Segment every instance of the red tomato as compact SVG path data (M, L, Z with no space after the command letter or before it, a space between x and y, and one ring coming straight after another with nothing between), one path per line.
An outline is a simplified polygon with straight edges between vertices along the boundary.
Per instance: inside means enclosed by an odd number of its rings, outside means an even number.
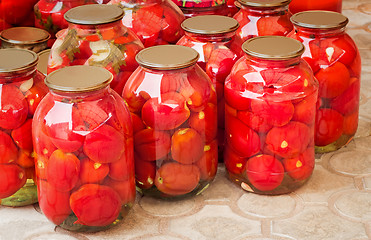
M6 129L14 129L20 127L24 122L27 118L28 112L28 104L24 96L20 90L13 85L6 84L8 85L2 85L1 92L1 99L0 122L0 127Z
M217 107L213 104L208 102L206 106L202 111L198 112L192 112L190 117L189 120L189 126L198 132L203 138L206 142L210 142L216 138L217 132Z
M98 183L102 182L104 178L108 175L109 170L109 166L110 165L106 164L97 163L87 158L82 160L81 159L80 168L80 180L82 184L91 183Z
M163 40L166 41L171 44L175 44L184 33L180 25L184 20L185 19L183 14L176 8L172 4L168 6L167 5L163 5L163 15L161 24L162 30L161 35ZM171 3L163 2L166 4L170 4Z
M289 21L289 17L285 15L280 15L282 16L273 16L263 17L259 18L257 22L256 23L257 30L258 32L258 36L275 35L282 36L286 36L293 28L293 24Z
M333 46L338 49L339 55L337 56L338 58L337 60L347 66L351 64L358 54L357 48L353 41L348 35L344 34L339 37L335 40L333 42Z
M343 134L352 135L353 135L356 133L358 126L358 120L359 116L358 111L354 111L354 112L348 115L344 116L343 129Z
M274 101L264 100L259 100L251 99L251 108L254 115L256 115L275 126L282 126L286 124L292 119L294 112L294 107L291 101L273 102Z
M122 181L126 180L130 178L134 178L134 162L133 143L133 139L127 139L126 143L125 150L122 154L119 160L115 162L109 164L109 176L114 180Z
M330 104L332 109L333 109L344 115L347 115L357 110L358 110L359 105L360 89L360 80L356 78L351 78L349 87L340 95L331 100Z
M33 127L33 135L34 139L33 140L34 142L33 147L34 145L34 150L39 156L43 156L50 157L51 154L57 149L55 145L52 142L50 138L46 133L45 127L43 123L39 123L39 127Z
M155 129L162 130L170 130L178 127L187 120L191 113L185 103L185 99L181 94L174 92L162 94L161 97L149 99L143 106L142 111L142 119L145 124L150 127Z
M294 106L295 107L294 114L292 118L292 120L302 122L306 124L311 125L313 124L315 120L316 106L317 97L316 93L306 97L300 101L295 103Z
M8 197L12 195L18 191L26 182L27 178L26 179L26 174L23 168L20 167L15 164L0 164L0 199Z
M224 93L224 97L227 104L232 107L238 110L246 110L250 109L251 105L251 99L245 95L244 94L245 91L250 88L250 84L246 82L245 76L251 72L250 70L239 70L241 71L237 71L233 74L228 77L227 78L225 82Z
M27 150L27 151L32 152L33 148L32 139L32 119L29 119L25 121L23 125L18 128L13 130L11 134L12 137L14 141L20 149Z
M171 154L173 159L178 162L184 164L191 164L197 161L202 157L204 150L204 142L202 139L201 135L191 128L181 128L176 131L172 136L171 141Z
M318 110L316 116L315 146L325 146L336 141L342 134L343 132L343 125L344 119L342 115L336 111L335 110L323 108Z
M268 150L284 158L289 158L297 156L305 150L310 142L312 134L310 129L307 125L300 122L292 121L286 125L282 127L273 127L268 133L266 139L266 143Z
M230 72L237 59L237 55L229 49L225 48L220 48L213 51L212 51L209 59L206 65L206 72L211 79L212 79L214 83L219 82L223 83Z
M121 200L122 205L129 204L133 204L135 200L136 192L134 177L132 177L124 181L116 181L108 177L104 184L112 188L119 196Z
M39 179L38 184L38 197L40 209L41 209L45 216L55 224L58 225L62 224L65 219L72 213L69 202L70 198L70 192L62 192L55 189L52 185L45 181Z
M162 131L158 131L151 129L145 129L140 131L134 135L134 148L136 152L140 158L146 161L154 161L161 158L165 157L170 151L171 141L171 136L166 132Z
M247 161L246 168L246 172L248 179L255 188L261 191L269 191L273 190L278 187L281 183L284 177L284 168L280 161L272 156L268 155L258 155L258 156L251 158Z
M211 142L211 143L204 146L204 152L202 157L196 162L196 166L199 168L200 172L200 179L202 180L209 181L213 180L216 174L218 165L218 144L217 140L215 140Z
M20 1L6 0L2 0L0 4L0 16L8 23L15 25L21 24L31 13L32 15L32 8L34 3L35 5L35 1Z
M99 106L99 102L95 101L84 101L73 105L72 109L72 113L73 121L78 122L74 124L81 124L78 126L79 130L86 131L91 131L97 128L101 125L105 123L109 118L108 113L103 109ZM75 119L80 119L78 120Z
M118 161L123 152L125 151L124 146L125 139L124 135L119 132L112 127L106 124L104 124L97 129L87 135L86 136L83 147L85 154L92 160L99 163L110 163Z
M134 160L135 158L135 177L137 186L142 189L147 189L152 187L154 183L155 179L156 171L156 165L154 161L145 161L141 159L136 154Z
M133 132L134 134L146 128L146 127L143 122L141 118L136 114L135 113L131 113L131 117L133 125Z
M38 180L42 179L43 180L47 180L47 165L49 160L45 156L39 155L38 154L35 158L35 172Z
M110 224L116 220L120 213L121 209L121 200L119 194L114 190L110 187L96 184L85 184L78 190L71 194L70 201L70 205L73 212L76 216L78 218L77 223L89 226L105 226Z
M315 163L315 158L314 154L315 152L314 148L308 148L304 153L295 158L284 159L283 162L284 167L289 176L295 180L300 180L298 181L304 180L310 177L313 171Z
M242 174L242 173L245 168L245 166L247 159L243 157L239 156L239 154L234 151L231 147L225 147L224 150L224 163L227 170L230 173L238 175Z
M39 86L35 84L35 85L28 90L25 94L26 99L28 103L28 108L29 114L33 115L35 113L36 109L40 102L46 94L48 90L47 89L46 87Z
M265 133L269 131L273 126L272 120L271 122L270 119L265 118L253 113L250 111L238 111L237 114L238 119L240 120L249 127L253 129L255 131L261 133Z
M34 158L32 153L26 151L20 150L19 153L19 155L16 163L23 168L29 168L34 167Z
M74 154L70 153L65 153L58 149L53 152L49 159L46 171L47 173L47 179L50 184L60 191L65 192L69 191L74 188L79 178L80 168L80 162L78 158Z
M191 165L185 165L173 162L172 163L168 163L162 166L158 169L156 173L155 184L159 191L167 195L174 196L182 195L186 194L190 192L196 188L199 182L200 178L200 172L197 166Z
M4 164L16 162L18 154L18 150L16 146L13 141L9 135L2 131L0 131L0 164Z
M257 133L237 119L233 117L227 116L226 119L226 138L229 145L242 157L249 157L254 155L258 153L260 149L260 139Z

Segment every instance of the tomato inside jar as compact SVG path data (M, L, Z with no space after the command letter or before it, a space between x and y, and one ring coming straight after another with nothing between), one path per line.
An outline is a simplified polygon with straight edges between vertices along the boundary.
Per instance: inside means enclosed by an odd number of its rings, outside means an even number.
M35 118L33 122L33 141L35 145L36 157L36 170L39 204L42 211L48 219L55 224L72 231L89 232L107 229L117 224L131 208L135 199L135 188L133 146L133 133L130 113L125 103L119 95L109 87L113 75L104 68L92 66L71 66L56 71L48 75L46 83L50 91L41 103L35 114Z
M305 51L302 58L309 63L319 84L319 89L317 105L315 138L316 152L319 153L334 151L342 147L351 141L356 132L358 125L358 115L360 92L361 61L359 52L354 42L344 30L349 20L340 13L324 11L308 11L295 14L291 19L294 24L295 30L289 34L289 36L302 42L305 46Z
M136 182L143 194L161 198L176 199L195 195L206 188L215 177L218 161L216 111L216 93L208 76L196 63L199 57L198 53L191 48L177 45L162 45L144 49L135 57L140 65L129 79L124 89L122 96L127 102L136 126L136 131L134 135L134 150Z
M314 137L315 115L318 85L309 66L301 57L305 47L297 40L279 36L263 36L249 39L242 45L245 55L237 61L225 82L225 143L224 160L229 179L233 182L239 184L243 189L253 193L272 195L292 192L304 184L310 177L314 167Z
M227 5L227 1L223 0L215 0L217 1L209 0L202 0L198 1L190 0L172 0L182 11L187 19L188 18L189 18L197 16L206 15L215 15L232 16L229 10Z

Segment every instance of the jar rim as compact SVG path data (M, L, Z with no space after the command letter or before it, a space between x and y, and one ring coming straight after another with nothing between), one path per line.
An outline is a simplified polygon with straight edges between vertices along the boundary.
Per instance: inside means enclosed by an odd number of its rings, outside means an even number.
M347 17L339 13L335 12L327 11L322 11L315 10L311 11L306 11L297 13L293 15L290 19L292 23L296 26L307 28L318 29L337 29L345 27L348 23L349 21Z
M70 23L84 25L94 25L105 24L114 22L118 21L122 19L124 15L124 10L117 5L95 4L89 5L84 5L73 8L67 11L64 15L65 20Z
M16 44L34 44L41 43L45 42L49 40L51 36L46 30L38 28L32 27L15 27L3 30L0 34L0 39L5 42Z
M238 21L233 18L225 16L217 15L205 15L201 16L197 16L184 20L181 25L182 29L187 32L198 34L206 35L223 34L233 32L237 30L239 26Z
M38 55L34 52L30 50L25 49L13 48L9 48L5 49L0 49L0 73L19 73L25 71L27 71L33 68L35 68L38 62Z
M286 6L292 1L290 0L238 0L239 3L245 6L261 8L269 8Z

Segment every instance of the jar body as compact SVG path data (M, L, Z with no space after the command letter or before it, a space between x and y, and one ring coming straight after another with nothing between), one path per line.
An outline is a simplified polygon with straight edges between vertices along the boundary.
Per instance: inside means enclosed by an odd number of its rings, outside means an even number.
M77 65L87 65L104 67L114 75L114 79L111 83L111 88L120 94L128 78L138 65L135 60L135 56L144 46L133 32L122 25L121 21L117 21L112 23L99 25L84 25L70 24L66 31L62 31L53 45L51 51L48 62L48 74L62 67Z
M32 140L32 131L31 129L33 116L37 106L41 100L47 93L49 89L43 84L44 76L34 68L24 73L14 73L0 74L1 95L0 130L0 145L1 149L0 170L0 199L1 205L16 207L28 205L37 202L37 193L35 184L34 151Z
M108 4L117 4L125 9L125 14L122 20L123 25L135 32L145 46L148 47L157 45L174 44L184 35L180 25L185 18L181 10L170 0L141 1L125 0L111 0Z
M307 61L311 67L319 83L319 93L317 106L315 144L317 153L333 151L339 149L350 141L355 134L358 126L358 115L360 91L361 61L358 49L352 39L341 29L328 31L324 30L314 30L298 28L297 34L294 31L288 35L304 43L305 47L305 51L302 58Z
M36 163L36 170L39 204L41 209L48 219L55 224L72 231L96 231L108 228L121 220L134 203L135 195L135 187L133 157L133 138L130 114L124 102L118 94L107 87L106 88L86 93L60 93L51 91L42 101L35 115L33 123L33 140L37 156ZM54 198L58 198L58 202L52 202Z
M270 195L287 193L293 191L303 185L310 177L314 167L314 124L318 85L308 64L298 58L290 60L282 60L278 61L255 59L246 55L237 61L225 83L226 125L224 161L230 180L240 185L244 189L251 192Z
M337 12L341 13L342 9L342 0L325 0L321 1L301 0L292 0L289 6L289 8L292 14L299 12L311 10L324 10Z
M218 162L217 149L217 117L216 94L210 80L197 64L190 67L178 70L152 70L140 67L133 73L123 91L123 97L127 102L132 115L134 134L134 147L137 185L143 194L168 199L192 196L198 193L208 186L215 176ZM177 176L176 181L172 180Z

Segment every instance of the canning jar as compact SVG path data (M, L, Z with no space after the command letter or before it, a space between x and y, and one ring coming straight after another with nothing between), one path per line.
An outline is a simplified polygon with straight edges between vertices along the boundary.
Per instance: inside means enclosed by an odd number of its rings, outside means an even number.
M34 150L32 142L32 133L31 129L33 116L37 106L48 90L43 81L44 76L36 70L36 66L38 59L37 54L31 51L23 49L12 48L10 49L0 49L0 96L1 98L0 107L0 201L1 205L10 206L24 206L37 202L37 194L36 187L34 183L35 178L34 157Z
M230 16L230 13L225 0L219 0L215 1L211 0L202 0L198 1L190 0L172 0L182 11L183 12L185 17L188 18L201 15L219 15Z
M200 192L208 186L215 176L218 162L217 149L217 124L216 93L208 76L196 63L199 57L197 52L189 47L174 45L162 45L144 49L136 57L140 66L130 77L123 91L123 97L128 104L132 117L134 132L134 154L136 179L137 185L143 194L158 197L171 199L192 196Z
M42 211L49 220L55 224L72 231L85 231L89 232L101 230L114 226L119 222L133 205L135 197L135 186L133 152L133 135L130 114L124 101L116 92L109 88L109 84L112 79L112 74L104 68L93 66L72 66L55 71L48 75L45 81L50 90L38 107L32 124L33 130L33 138L36 154L36 170L39 205Z
M295 29L289 36L303 42L306 48L303 57L310 65L319 83L319 93L317 105L315 142L316 148L316 152L320 153L337 150L352 140L358 126L358 115L360 91L361 61L359 52L354 42L344 30L349 20L340 13L325 11L307 11L295 14L292 18Z
M224 162L226 167L229 179L233 182L238 184L244 189L251 192L270 195L287 193L293 191L303 185L311 176L314 166L314 125L318 85L308 64L300 58L305 48L299 41L281 36L264 36L250 39L245 42L242 47L246 55L237 61L225 83L226 118Z
M128 78L138 65L135 60L135 56L143 47L143 45L137 36L131 30L126 28L121 22L124 12L120 7L113 5L107 5L96 4L92 5L87 5L76 7L66 12L65 17L69 24L67 30L58 32L58 38L51 48L51 52L48 64L48 74L59 68L75 65L88 65L104 67L110 71L114 77L111 83L111 88L120 94Z
M225 104L224 99L224 82L238 58L239 49L241 44L235 36L235 33L239 25L235 19L226 16L210 15L203 16L198 16L186 19L182 24L182 27L185 32L185 36L180 39L177 44L193 48L195 50L199 53L198 65L206 72L212 81L217 93L218 127L219 161L222 161L222 153L224 141L224 108Z
M47 48L47 43L51 35L46 31L42 29L38 28L30 27L16 27L10 28L5 30L0 33L1 44L1 48L18 48L27 49L33 51L37 53Z
M288 10L288 5L291 0L238 0L238 4L241 8L233 17L238 21L240 25L236 33L237 37L241 39L243 42L253 37L260 36L271 35L286 36L293 28L292 24L290 21L291 14Z
M112 0L108 3L118 5L124 9L125 14L122 20L123 25L134 31L141 40L145 47L157 45L174 44L184 35L180 25L185 18L181 10L170 0Z
M320 1L306 0L292 0L289 6L289 9L291 12L293 14L304 11L313 10L322 10L333 11L341 13L342 9L342 0L324 0Z

